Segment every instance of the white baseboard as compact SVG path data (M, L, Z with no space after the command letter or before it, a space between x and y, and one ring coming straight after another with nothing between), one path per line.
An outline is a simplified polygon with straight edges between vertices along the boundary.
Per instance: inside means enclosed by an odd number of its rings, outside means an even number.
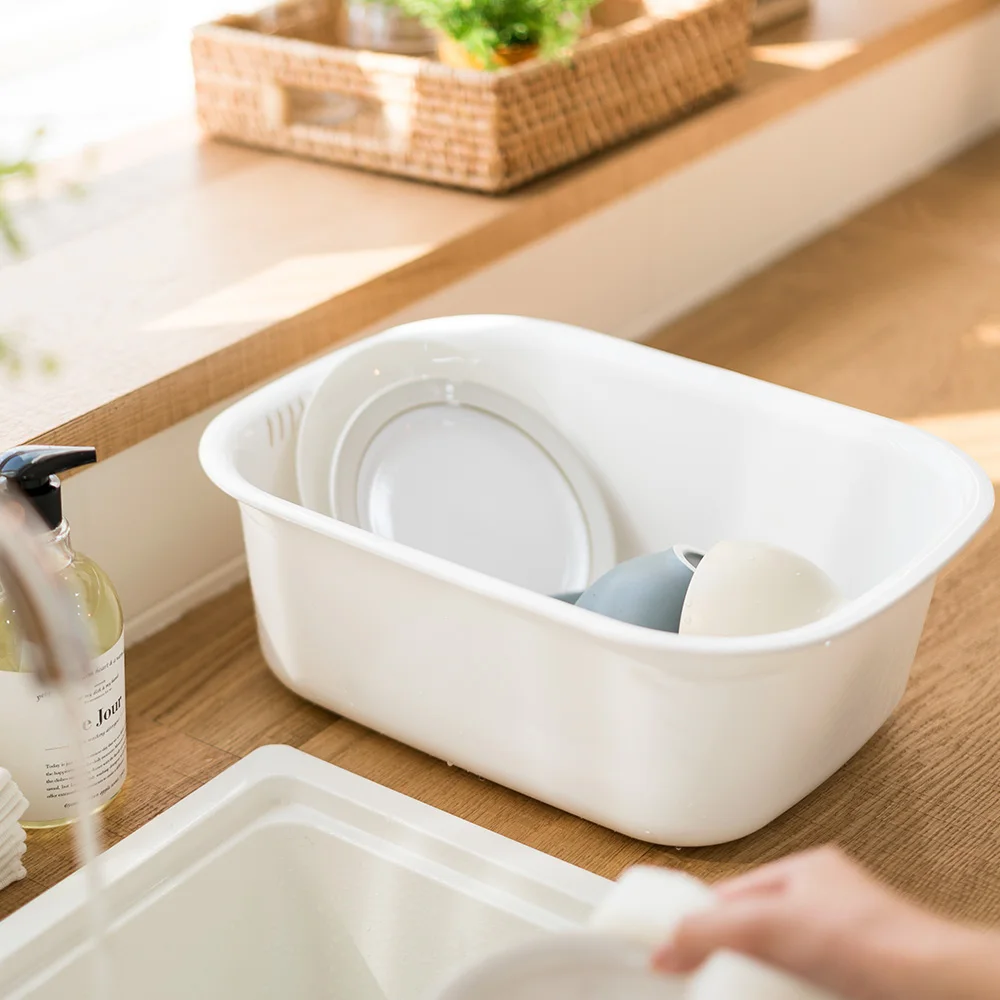
M247 578L247 565L245 555L240 554L206 575L196 580L179 591L166 597L155 605L131 617L126 623L126 647L133 645L157 633L177 621L191 610L226 592Z
M423 301L379 325L464 312L513 312L564 321L638 340L944 160L1000 124L1000 10L956 30L794 112ZM197 442L212 413L195 416L67 481L65 506L80 547L106 568L122 594L130 642L148 636L243 578L242 539L236 505L207 482L197 462Z

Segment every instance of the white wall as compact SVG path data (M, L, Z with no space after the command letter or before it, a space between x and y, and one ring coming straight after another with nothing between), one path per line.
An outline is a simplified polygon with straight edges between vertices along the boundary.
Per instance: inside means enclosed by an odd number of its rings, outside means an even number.
M187 610L232 586L245 576L241 532L236 504L215 488L202 473L197 458L198 441L210 418L223 409L224 404L189 419L68 479L63 486L64 512L71 524L73 544L101 564L118 588L126 615L127 642L135 641L158 630Z
M560 320L635 339L645 335L931 167L1000 124L1000 15L998 11L842 88L589 217L424 300L383 324L462 312L511 312ZM64 502L78 545L103 564L120 587L132 642L159 629L187 609L234 584L243 574L237 508L206 481L196 461L197 439L212 414L203 413L67 481Z

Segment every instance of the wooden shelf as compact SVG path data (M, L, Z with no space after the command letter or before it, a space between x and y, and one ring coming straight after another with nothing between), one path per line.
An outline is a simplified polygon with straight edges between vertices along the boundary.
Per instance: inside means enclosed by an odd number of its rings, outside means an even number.
M762 37L742 92L696 116L500 200L199 141L189 122L105 150L101 175L84 202L71 208L53 202L24 209L35 256L0 268L0 329L16 331L59 356L62 369L49 381L33 375L5 388L0 399L0 448L29 441L95 444L103 458L110 456L343 340L518 248L609 204L781 115L997 7L1000 0L885 0L878 3L817 0L812 16ZM806 50L821 52L821 60L802 59Z

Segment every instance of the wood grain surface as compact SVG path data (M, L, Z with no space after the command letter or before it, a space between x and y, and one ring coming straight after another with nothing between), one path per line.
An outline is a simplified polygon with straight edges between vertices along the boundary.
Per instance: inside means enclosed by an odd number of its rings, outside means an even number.
M738 94L689 119L499 199L199 141L191 122L157 130L103 150L85 201L66 205L58 196L19 206L32 257L0 268L0 327L58 354L61 370L51 381L28 377L0 395L0 447L40 440L95 445L103 458L114 454L337 343L508 254L629 194L691 161L997 7L997 0L815 0L813 15L760 38L747 81Z
M259 745L283 742L609 878L640 860L681 868L714 880L798 849L834 840L893 884L947 913L1000 923L1000 521L998 517L940 579L903 706L862 751L809 797L754 836L719 847L677 850L638 843L456 769L298 699L270 676L258 649L249 590L241 586L128 653L129 781L105 814L108 842L123 837ZM661 332L655 345L937 429L971 451L1000 483L1000 135ZM0 916L6 915L74 869L69 833L48 831L29 835L28 879L0 893Z

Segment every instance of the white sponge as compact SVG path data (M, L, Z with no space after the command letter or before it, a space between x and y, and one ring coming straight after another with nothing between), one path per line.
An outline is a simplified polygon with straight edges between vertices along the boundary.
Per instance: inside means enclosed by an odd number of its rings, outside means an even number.
M589 925L592 929L617 936L623 936L654 949L660 947L670 939L682 918L691 913L709 908L713 901L713 895L709 888L691 876L664 868L648 866L636 866L624 872L600 906L592 914Z
M592 929L633 940L649 948L651 954L670 940L682 919L692 913L705 910L714 905L714 895L708 887L694 878L665 868L638 866L626 871L592 915L590 925ZM720 951L713 955L688 981L684 1000L832 1000L829 996L789 976L748 958L731 952Z

